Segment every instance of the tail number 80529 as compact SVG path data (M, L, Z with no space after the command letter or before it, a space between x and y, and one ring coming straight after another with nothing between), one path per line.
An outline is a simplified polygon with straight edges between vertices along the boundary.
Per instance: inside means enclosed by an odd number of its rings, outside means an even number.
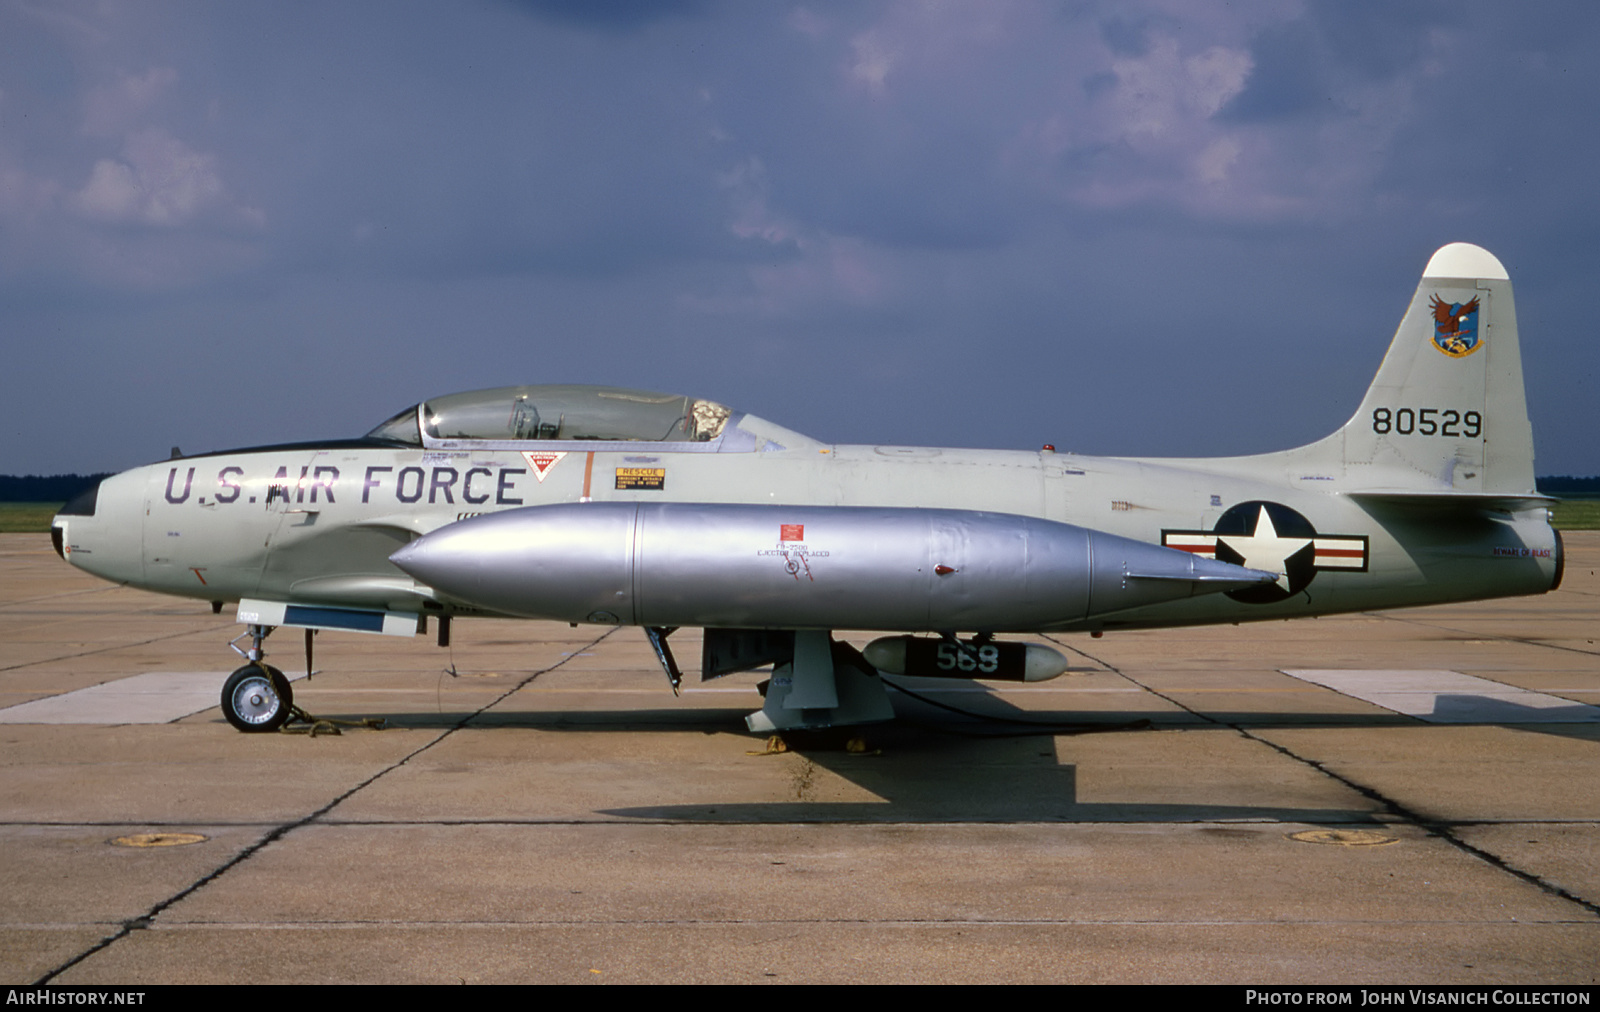
M1395 409L1381 407L1374 409L1372 416L1372 430L1378 434L1388 434L1475 438L1481 436L1483 421L1481 413L1472 409L1464 412L1453 409L1417 408L1406 407Z

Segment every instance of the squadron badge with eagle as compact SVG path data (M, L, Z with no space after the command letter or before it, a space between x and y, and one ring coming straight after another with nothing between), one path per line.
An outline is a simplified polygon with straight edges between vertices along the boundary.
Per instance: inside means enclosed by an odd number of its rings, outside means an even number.
M1434 294L1431 302L1434 318L1435 330L1432 340L1436 347L1446 355L1459 358L1469 355L1481 345L1478 324L1479 299L1475 297L1466 303L1446 303Z

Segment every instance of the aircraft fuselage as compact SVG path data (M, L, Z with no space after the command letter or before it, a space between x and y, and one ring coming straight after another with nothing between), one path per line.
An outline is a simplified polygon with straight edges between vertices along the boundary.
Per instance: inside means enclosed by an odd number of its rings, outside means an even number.
M1277 587L1140 607L1081 627L1108 628L1256 620L1543 592L1556 581L1560 547L1543 508L1435 511L1425 504L1375 505L1325 488L1320 475L1239 476L1255 458L1177 461L1087 457L1068 453L814 444L738 452L678 452L653 446L590 451L550 440L518 450L390 448L352 441L181 458L130 470L101 483L93 515L62 517L63 551L74 564L107 579L165 593L216 601L259 598L407 611L482 612L443 597L400 571L387 557L411 539L475 515L554 503L602 502L732 503L773 506L918 507L992 512L1052 520L1266 569L1288 569ZM1237 535L1217 535L1218 522L1231 517ZM773 539L779 545L782 509L775 509ZM1257 521L1276 518L1269 537ZM1239 528L1241 514L1257 526Z

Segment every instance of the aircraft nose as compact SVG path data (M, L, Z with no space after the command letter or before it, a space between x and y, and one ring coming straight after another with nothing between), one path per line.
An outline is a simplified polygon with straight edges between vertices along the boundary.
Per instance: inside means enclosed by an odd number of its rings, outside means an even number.
M136 469L106 478L70 501L53 518L51 526L52 543L58 553L71 564L103 578L121 583L137 581L142 575L142 542L146 469Z
M102 478L66 503L56 515L57 519L52 522L51 533L52 545L58 556L65 560L68 556L65 549L66 523L59 518L68 517L91 517L95 515Z

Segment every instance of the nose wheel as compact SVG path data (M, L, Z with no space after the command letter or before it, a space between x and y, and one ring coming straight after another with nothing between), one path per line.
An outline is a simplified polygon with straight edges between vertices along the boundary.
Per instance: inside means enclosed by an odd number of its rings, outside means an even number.
M256 661L237 669L226 681L221 694L221 708L227 721L238 730L247 733L276 731L290 718L293 708L292 690L288 680L278 668Z

